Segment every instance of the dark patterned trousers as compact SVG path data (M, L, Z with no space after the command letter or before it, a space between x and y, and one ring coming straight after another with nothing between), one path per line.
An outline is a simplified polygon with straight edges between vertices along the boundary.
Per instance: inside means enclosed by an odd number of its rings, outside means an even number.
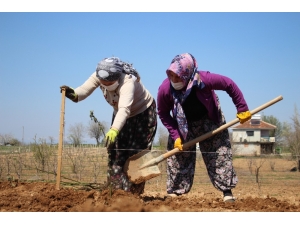
M129 191L135 194L142 194L144 190L145 182L138 184L134 184L131 182L123 171L124 164L128 158L137 153L143 150L152 148L152 144L156 133L157 127L157 120L156 103L154 99L152 105L148 109L141 113L135 116L128 118L124 126L119 133L116 140L115 144L112 148L108 149L108 183L111 184L114 189L122 189L126 191Z
M229 190L235 187L238 181L238 179L232 164L232 152L228 130L226 129L199 143L200 149L207 171L209 177L214 187L221 191ZM191 190L193 184L196 161L196 144L188 149L171 157L167 158L167 193L185 194ZM219 115L221 118L222 123L219 125L214 122L205 116L198 121L188 122L189 131L185 142L192 140L206 133L216 129L220 126L226 123L224 116L220 108L219 110ZM168 144L168 150L174 149L174 141L169 135Z

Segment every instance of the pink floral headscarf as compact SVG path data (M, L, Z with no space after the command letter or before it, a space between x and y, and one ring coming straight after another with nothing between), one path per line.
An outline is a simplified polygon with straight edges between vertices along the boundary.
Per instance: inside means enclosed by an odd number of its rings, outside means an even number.
M181 90L176 90L171 86L171 90L174 102L173 114L177 121L179 130L185 140L188 132L188 127L185 115L182 106L183 103L188 96L191 91L193 86L197 86L200 89L204 87L204 83L202 83L198 72L197 73L198 65L196 59L192 55L188 53L183 53L183 54L175 56L166 72L169 78L169 72L171 71L178 75L181 79L186 87Z
M171 71L178 75L182 80L185 86L186 85L187 85L191 78L195 73L198 67L197 61L196 60L191 54L187 53L184 53L180 55L176 55L171 62L170 66L169 67L166 72L169 78L169 71Z

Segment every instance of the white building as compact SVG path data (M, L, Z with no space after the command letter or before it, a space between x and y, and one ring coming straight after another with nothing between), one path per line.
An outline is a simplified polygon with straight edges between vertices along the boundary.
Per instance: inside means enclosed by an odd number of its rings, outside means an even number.
M232 134L231 141L233 153L236 155L252 155L271 154L275 152L274 146L275 142L275 137L269 137L270 130L275 130L277 127L261 120L261 117L258 113L252 116L251 120L247 121L243 124L239 124L231 128L232 130Z

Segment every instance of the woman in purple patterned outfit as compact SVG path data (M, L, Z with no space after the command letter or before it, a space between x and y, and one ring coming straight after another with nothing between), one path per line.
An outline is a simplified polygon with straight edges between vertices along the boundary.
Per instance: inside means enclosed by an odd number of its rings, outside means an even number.
M223 113L221 109L219 100L214 90L219 90L226 91L231 98L237 110L237 116L242 124L252 117L242 93L236 84L228 77L206 71L199 71L197 63L194 57L190 53L185 53L180 55L176 55L166 72L168 76L159 87L157 99L159 117L162 123L169 131L168 150L176 148L182 150L182 144L198 137L206 133L216 129L226 123ZM199 143L201 153L210 179L214 187L223 192L224 202L232 202L235 200L231 190L236 186L238 179L232 164L232 153L228 129L226 129ZM188 193L192 188L195 170L196 156L196 144L180 153L168 158L167 161L167 193L171 196L176 196Z

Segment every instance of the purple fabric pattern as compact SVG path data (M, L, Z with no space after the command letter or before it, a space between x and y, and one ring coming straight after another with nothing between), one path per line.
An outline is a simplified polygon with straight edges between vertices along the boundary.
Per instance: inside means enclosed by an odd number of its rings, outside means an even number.
M173 113L177 121L179 130L184 140L185 140L188 132L188 126L187 122L186 117L182 108L183 103L190 93L193 86L197 86L200 89L204 87L204 83L202 86L201 83L202 83L199 75L197 72L198 65L196 59L192 55L188 53L183 54L175 56L166 72L169 78L169 72L171 71L177 74L181 79L186 87L181 90L176 90L171 87L171 90L174 101Z

